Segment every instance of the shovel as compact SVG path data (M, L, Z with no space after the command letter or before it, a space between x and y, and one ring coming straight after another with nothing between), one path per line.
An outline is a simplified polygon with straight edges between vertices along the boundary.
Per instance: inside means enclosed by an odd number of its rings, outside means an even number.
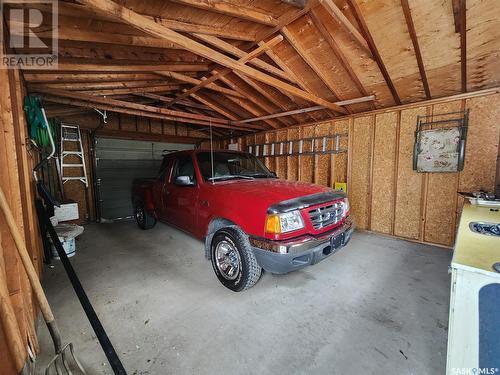
M0 186L0 205L17 248L20 257L37 300L46 324L52 338L55 350L55 355L45 370L45 375L55 374L60 375L86 375L85 371L77 359L74 352L73 345L70 343L63 346L60 333L53 314L35 269L30 258L30 256L15 221L3 191Z

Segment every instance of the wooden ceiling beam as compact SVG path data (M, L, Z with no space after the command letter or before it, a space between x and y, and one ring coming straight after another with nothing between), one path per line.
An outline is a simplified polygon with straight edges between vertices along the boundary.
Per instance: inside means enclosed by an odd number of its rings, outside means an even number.
M155 73L161 76L172 78L181 81L193 84L196 86L202 84L202 80L192 77L176 72L163 72L159 71ZM235 96L242 97L242 95L237 92L233 90L222 87L214 83L211 83L204 85L205 88L225 94L229 96Z
M141 92L143 93L136 93L135 95L144 97L157 100L163 102L170 103L173 99L173 98L160 95L151 93ZM178 101L178 104L204 110L210 110L210 108L204 105L192 102L188 100L181 100L183 101Z
M454 17L455 31L456 33L460 33L460 48L461 70L461 89L463 93L467 92L467 39L466 34L467 30L466 19L466 0L452 0L452 4Z
M288 25L301 17L306 14L320 4L320 0L308 0L304 8L300 9L291 9L287 12L280 16L277 20L277 25L270 29L265 29L257 33L255 39L257 43L263 41L277 33L279 33L283 27ZM254 45L252 44L246 48L252 47Z
M179 100L186 98L224 76L228 74L232 71L230 68L226 68L216 73L212 72L212 76L203 80L197 85L188 90L186 90L180 95L170 103L167 106L174 104L178 98ZM246 54L238 60L239 63L244 64L254 58L265 52L265 50L270 48L283 40L283 36L277 36L268 42L258 47L251 52Z
M245 41L254 41L256 36L245 32L221 27L217 27L198 24L190 23L167 19L162 17L143 15L146 17L165 26L177 31L184 32L196 32L202 34L212 35L223 38ZM115 22L114 18L88 8L83 5L61 1L58 5L58 13L60 17L64 16L81 18L86 16L99 21L106 21ZM15 7L25 7L31 9L38 9L44 12L48 13L52 12L52 5L41 3L33 3L25 4L19 3Z
M241 124L258 121L277 118L281 117L290 116L296 114L306 113L315 111L324 110L324 106L313 106L315 107L304 108L282 112L254 118L242 120L235 123ZM363 98L350 99L343 101L336 102L339 105L346 105L372 101L376 98L372 94L371 96L361 97Z
M256 10L254 7L249 7L242 4L238 4L219 0L202 1L196 0L171 0L177 3L201 9L206 11L210 11L243 19L265 25L270 26L274 26L277 24L277 20L267 13Z
M197 38L206 42L218 48L239 58L243 58L247 53L239 48L216 37L193 33L192 35L196 36ZM250 59L249 63L281 78L289 81L295 84L294 78L282 70L258 58L255 58L251 60ZM265 42L260 42L259 46L263 45Z
M136 35L126 35L117 33L115 34L83 30L84 29L58 27L58 31L57 36L59 40L63 40L81 42L92 42L109 44L133 46L148 47L167 49L180 49L175 44L158 38L138 36ZM42 39L51 38L53 35L52 29L47 31L36 31L35 34Z
M274 100L272 105L266 101L263 97L259 95L255 95L251 90L245 90L235 83L231 75L227 76L221 78L221 80L229 86L238 91L244 94L248 100L249 100L266 113L272 113L275 111L275 107L273 105L275 105ZM286 126L287 122L279 121Z
M198 120L206 122L211 122L227 124L229 123L227 120L205 116L170 110L168 109L146 105L108 98L103 98L71 91L63 90L41 88L37 88L36 92L51 96L54 96L85 101L95 104L103 104L112 106L138 110L142 111L159 113L167 116L174 117L177 119L183 119L177 121L189 122L186 120Z
M192 97L201 103L209 107L215 111L219 113L225 117L233 121L238 121L239 119L236 115L225 108L219 103L209 98L198 93L194 94L191 94Z
M102 82L88 82L80 83L82 82L73 83L75 82L53 83L32 83L28 82L28 87L33 88L40 86L47 88L61 89L70 91L89 90L111 89L120 88L147 88L161 86L167 86L171 89L178 89L180 86L176 83L169 82L165 80L157 79L159 80L137 81L124 81Z
M48 73L44 74L32 73L24 73L24 79L29 83L81 83L98 81L101 82L111 82L134 81L141 81L158 79L157 74L143 73L136 74L122 73L96 73L92 74L82 73L62 73L59 72L55 73Z
M58 65L58 71L79 72L85 71L100 72L111 72L115 73L126 72L145 72L168 71L180 71L184 72L188 71L207 71L209 67L208 63L175 63L153 64L132 65L124 62L120 64L104 64L92 63L84 61L80 62L66 62L62 58ZM36 73L41 73L37 70L29 69L29 67L25 67L24 71ZM49 73L54 71L45 71Z
M314 10L309 13L309 14L314 25L318 30L320 34L325 40L328 44L343 67L358 90L363 96L367 96L368 94L365 88L361 82L352 68L350 63L341 50L339 46L318 16Z
M302 46L298 38L295 37L288 27L284 27L281 31L287 40L307 65L311 68L321 81L331 92L335 96L337 100L343 100L342 95L339 91L334 85L330 78L322 68L310 55L304 46ZM347 111L349 114L350 112L348 109Z
M422 56L420 49L416 32L411 13L411 10L409 5L408 0L400 0L409 34L413 45L419 71L427 100L431 100L431 95Z
M226 98L230 100L254 116L262 117L256 109L254 105L250 104L239 98L229 97ZM274 129L282 127L282 124L274 120L264 119L263 120L268 126L270 128ZM237 121L238 124L242 121Z
M381 55L380 55L366 23L363 17L360 9L355 0L347 0L348 3L356 20L359 25L366 40L370 49L371 53L375 60L393 97L393 99L397 105L401 105L401 101L393 82L383 62Z
M104 127L105 128L100 128L95 131L96 135L103 138L126 139L139 140L143 141L156 142L179 143L186 144L196 144L207 138L184 136L162 134L129 131L117 130Z
M274 107L269 105L264 99L257 100L258 105L265 109L267 113L272 113L276 112L276 108L286 109L282 102L276 98L264 84L260 82L255 81L250 78L246 76L236 72L235 74L243 81L252 88L274 105ZM277 119L281 122L286 126L290 125L290 119ZM253 98L257 99L254 95Z
M218 128L235 129L243 131L253 131L252 127L239 127L226 124L209 122L198 120L191 120L179 117L174 117L155 112L139 110L130 108L101 103L95 103L84 100L80 100L46 94L43 98L44 101L63 104L85 108L105 110L112 112L121 113L150 118L154 118L187 123L195 125L208 126L212 125L213 127Z
M151 35L165 39L183 48L226 67L273 86L287 91L292 94L317 104L325 106L332 110L345 114L345 109L307 92L244 64L229 57L166 27L156 23L131 10L116 3L110 0L80 0L80 2L85 4L91 8L101 11L110 15Z
M78 91L81 93L97 96L116 96L132 94L138 93L159 92L163 93L169 91L173 91L178 90L180 86L176 85L160 85L156 86L133 88L106 89L96 90L88 90Z
M297 84L300 88L307 92L313 93L311 89L308 86L305 80L300 76L295 74L295 73L273 50L267 50L266 53L269 58L278 66L284 71L288 74L293 77ZM309 114L306 115L313 121L316 119ZM290 98L295 103L296 103L293 97ZM263 42L259 42L259 44ZM287 92L288 96L290 97Z
M338 23L357 43L362 49L370 55L372 54L366 39L349 20L338 7L333 0L320 0L323 7Z

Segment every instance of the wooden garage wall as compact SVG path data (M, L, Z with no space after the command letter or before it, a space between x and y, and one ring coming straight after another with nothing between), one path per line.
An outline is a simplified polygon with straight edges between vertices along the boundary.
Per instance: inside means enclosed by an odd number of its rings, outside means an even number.
M27 129L23 109L24 85L17 70L10 70L0 69L0 185L4 192L17 224L23 236L36 269L40 274L42 257L41 244L34 205L34 194L35 190L31 171L35 163L28 152L26 143ZM17 355L24 360L27 355L26 347L29 341L35 350L39 350L35 333L35 320L37 313L37 309L28 280L3 214L0 211L0 272L6 276L7 285L1 284L0 288L5 288L10 296L8 302L14 309L24 350L15 354L10 351L8 342L5 335L5 329L0 323L0 375L12 374L17 373L14 368L13 356Z
M265 163L281 177L296 181L312 182L332 187L335 181L348 183L348 193L358 228L418 241L451 247L454 242L457 222L463 202L457 191L494 190L500 128L500 95L494 89L485 92L430 101L419 105L415 104L350 116L335 120L282 130L272 131L221 142L217 145L225 149L228 143L238 142L243 150L250 145L348 132L348 153L312 156L285 156L264 158ZM470 109L470 116L464 170L458 173L418 173L412 170L412 158L417 114L435 114Z

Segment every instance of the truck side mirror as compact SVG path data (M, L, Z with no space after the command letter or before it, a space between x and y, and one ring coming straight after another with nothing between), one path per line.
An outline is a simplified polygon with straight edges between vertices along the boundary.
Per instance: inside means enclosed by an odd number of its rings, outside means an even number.
M174 181L174 184L180 186L194 186L195 184L193 180L190 176L177 176Z

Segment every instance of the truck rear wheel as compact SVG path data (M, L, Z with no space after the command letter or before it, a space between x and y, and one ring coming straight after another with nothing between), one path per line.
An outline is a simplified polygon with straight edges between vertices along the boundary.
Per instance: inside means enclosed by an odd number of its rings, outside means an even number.
M137 223L140 228L144 230L153 228L154 227L156 223L156 219L151 215L150 215L144 207L144 204L141 202L137 202L135 205L134 215Z
M212 240L211 247L211 260L214 271L220 282L229 289L237 292L242 291L251 287L258 281L261 275L262 269L257 262L247 237L243 231L237 227L227 227L216 232Z

